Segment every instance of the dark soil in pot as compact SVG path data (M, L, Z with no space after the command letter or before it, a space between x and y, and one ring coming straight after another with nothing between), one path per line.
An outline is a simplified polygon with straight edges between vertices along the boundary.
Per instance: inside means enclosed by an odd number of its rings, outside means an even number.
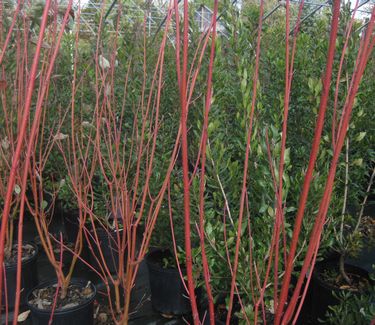
M367 271L355 266L349 264L345 264L345 270L352 283L349 285L343 278L339 271L339 266L338 261L331 261L318 263L315 267L312 277L311 286L312 318L316 321L320 318L324 318L324 317L329 305L335 305L339 303L338 299L334 297L333 292L337 295L343 290L352 292L354 294L360 294L367 291L372 284Z
M155 310L165 316L180 315L189 314L191 311L190 301L179 272L177 268L173 268L165 262L174 257L169 250L154 250L147 255L146 262L148 267L150 284L152 305Z
M37 260L38 250L37 246L33 244L28 243L23 245L22 254L22 260L21 267L22 271L21 276L21 293L20 300L22 306L26 303L26 294L38 283L37 270ZM11 252L9 256L6 256L4 261L5 269L5 274L6 280L5 282L6 288L4 287L2 295L2 301L4 305L7 304L9 308L13 308L15 300L16 294L17 261L17 245L14 245Z
M67 291L67 295L62 299L59 291L55 304L55 309L53 315L53 325L63 325L67 324L72 325L93 325L94 301L96 294L96 287L88 281L76 279L72 279L72 280ZM55 282L48 282L35 287L29 294L27 300L28 307L30 308L32 324L37 325L48 325L50 319L56 295L57 286Z

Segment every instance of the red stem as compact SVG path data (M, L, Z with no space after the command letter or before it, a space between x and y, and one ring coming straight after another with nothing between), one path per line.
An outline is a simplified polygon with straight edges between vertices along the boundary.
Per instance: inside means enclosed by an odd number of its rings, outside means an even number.
M54 65L59 49L59 47L69 16L70 9L72 5L72 0L69 1L65 15L53 54L51 58L44 82L44 87L41 89L36 107L34 119L28 141L24 169L23 168L21 191L20 213L19 217L18 240L17 269L16 297L14 311L14 315L17 316L19 311L21 284L21 275L22 253L23 220L25 205L25 197L30 159L39 128L41 115L43 111L43 103L48 87L47 88L53 69ZM13 325L17 325L17 318L14 317Z
M183 176L184 198L184 213L185 245L186 263L187 279L189 294L192 310L194 324L197 325L200 323L195 293L195 287L193 275L191 240L190 211L190 190L189 177L188 154L187 122L188 111L187 96L187 76L188 54L189 31L188 0L184 0L184 18L183 41L183 56L181 80L180 92L181 110L181 138L182 158ZM176 51L179 51L179 44L177 44Z
M252 132L254 114L256 102L257 92L257 88L259 68L260 57L262 25L263 21L264 2L265 1L261 0L260 4L260 8L258 26L257 43L256 50L255 69L253 78L251 110L249 120L249 124L247 133L246 152L245 156L241 195L240 204L239 216L238 220L237 233L236 244L231 285L229 304L227 317L226 324L229 325L231 317L233 305L233 299L235 287L236 278L238 266L238 262L241 238L242 222L243 221L244 205L247 188L248 167L250 152L250 147Z
M303 218L308 195L314 168L319 149L320 141L323 128L328 99L332 73L338 27L340 8L340 0L335 0L334 3L330 37L328 53L323 87L323 91L321 96L319 112L310 157L309 163L304 182L298 209L296 217L292 239L281 290L278 307L276 311L275 320L275 324L279 324L282 316L285 303L287 298L293 265Z
M283 323L288 323L291 318L296 305L301 288L306 274L309 268L311 274L313 270L313 257L319 247L319 243L330 201L332 193L337 165L347 132L353 105L364 70L375 42L375 37L372 36L375 20L375 9L374 7L372 13L363 44L362 49L357 57L356 67L346 100L343 111L342 126L339 131L332 160L323 196L310 238L308 249L306 255L302 269L300 273L298 281L290 302L283 318Z
M10 210L16 175L18 170L18 166L22 150L27 129L29 115L36 76L39 63L39 59L42 46L44 33L47 25L48 12L50 6L51 0L46 0L46 2L41 22L39 36L31 69L25 104L21 125L18 133L16 150L14 152L11 170L8 181L7 191L4 203L4 207L1 226L0 239L0 274L3 273L4 249L6 227L8 220ZM0 277L0 293L2 290L2 277ZM0 307L1 305L1 295L0 297Z
M201 154L200 190L199 213L199 221L200 243L202 258L204 281L205 279L205 285L208 298L210 322L211 325L215 324L214 302L210 282L210 272L205 248L204 233L204 220L205 174L206 152L208 133L208 126L209 112L211 107L212 91L212 77L215 52L216 24L216 20L218 8L218 0L215 0L214 5L214 10L212 20L212 26L213 24L210 58L209 64L207 86L207 90L205 106L205 110L201 147L202 147Z

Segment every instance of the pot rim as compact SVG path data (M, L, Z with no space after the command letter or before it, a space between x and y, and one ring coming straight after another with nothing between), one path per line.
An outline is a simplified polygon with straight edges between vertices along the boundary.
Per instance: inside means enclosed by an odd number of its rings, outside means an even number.
M177 267L171 268L164 268L160 266L160 264L153 260L152 259L153 255L157 253L168 251L168 249L160 249L158 248L148 253L145 258L147 266L154 271L164 273L176 274L180 275L179 269ZM181 267L182 274L186 273L186 269L185 267Z
M33 255L21 261L21 266L24 266L31 263L37 259L39 253L39 249L37 245L34 243L30 242L26 242L22 244L25 245L29 245L33 246L34 250L35 250ZM16 262L11 264L7 264L3 263L5 267L6 270L10 270L18 268L17 267L17 260Z
M336 286L330 284L323 280L320 275L321 275L321 271L324 266L331 266L339 268L338 267L338 261L334 261L331 260L327 261L323 261L316 264L313 271L312 278L319 283L323 287L332 291L338 292L345 291L345 289L341 289ZM369 273L364 269L358 266L349 263L345 263L345 267L349 268L354 271L355 273L364 278L365 278L369 281L370 285L372 282L369 276ZM358 295L366 291L360 291L356 292L352 292Z
M54 315L62 315L83 309L89 305L95 300L97 293L96 287L91 281L79 278L74 278L69 282L72 284L81 284L84 286L85 281L90 282L90 285L94 292L92 296L81 304L73 307L62 310L55 309ZM39 309L29 302L34 290L49 286L57 283L56 279L51 281L46 281L37 285L27 294L26 303L27 307L33 312L41 314L51 314L51 310Z
M124 229L123 228L115 229L108 228L108 229L101 227L96 227L95 229L98 235L104 234L105 235L111 234L112 235L114 234L123 232ZM92 229L90 229L89 232L92 233L95 231Z

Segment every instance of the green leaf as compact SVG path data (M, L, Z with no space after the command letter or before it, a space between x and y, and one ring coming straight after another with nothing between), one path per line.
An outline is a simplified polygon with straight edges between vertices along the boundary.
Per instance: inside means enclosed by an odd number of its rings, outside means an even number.
M234 237L230 237L229 239L228 237L227 244L229 247L234 241Z
M263 204L259 210L259 213L264 213L267 209L267 205Z
M356 140L358 142L360 142L365 137L367 132L361 132L357 135Z
M356 166L362 166L363 162L363 159L362 158L358 158L354 160L352 164Z
M308 86L310 90L313 90L314 88L314 80L311 78L309 78L308 81Z
M322 90L322 84L321 80L318 80L315 86L314 90L315 92L315 96L318 96Z
M207 223L206 230L207 235L210 236L212 234L213 230L213 228L211 224L209 223Z
M287 209L286 207L286 212L293 212L297 210L297 208L295 207L288 207Z
M290 148L286 148L284 152L284 159L285 165L289 165L290 161Z
M241 84L241 92L244 93L246 89L247 84L247 80L246 79L242 79Z
M43 211L44 210L47 208L48 204L45 200L43 200L41 206Z
M363 109L360 109L359 111L358 109L357 116L360 117L364 114L364 110Z
M247 80L248 75L247 70L245 67L243 74L243 79L246 79Z

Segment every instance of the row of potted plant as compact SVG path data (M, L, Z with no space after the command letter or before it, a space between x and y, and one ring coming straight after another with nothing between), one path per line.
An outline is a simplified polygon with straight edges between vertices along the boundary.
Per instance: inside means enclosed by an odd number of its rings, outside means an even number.
M350 7L340 8L340 1L308 25L300 25L303 2L293 11L289 0L273 26L262 20L268 4L244 6L239 13L232 7L223 13L228 26L227 39L216 34L217 0L211 26L204 34L188 32L188 2L183 3L184 17L171 2L161 33L154 38L148 37L142 19L130 25L120 6L111 23L117 33L107 33L103 12L98 18L98 29L89 41L80 36L79 29L65 33L66 27L80 15L71 15L72 1L65 8L47 0L38 17L31 9L22 20L23 6L15 5L13 19L2 32L6 36L0 60L4 65L2 92L1 181L0 185L2 214L0 260L6 276L0 280L3 305L18 315L22 304L28 303L34 324L93 323L96 289L88 279L73 280L75 266L80 262L100 278L107 300L105 305L112 321L121 324L129 323L131 294L142 260L147 259L154 308L166 317L193 312L191 322L287 323L298 319L304 298L318 300L323 289L365 292L373 284L366 274L358 278L344 261L348 254L359 250L366 227L363 209L371 192L374 175L370 113L372 96L371 79L374 14L370 20L365 34L360 32ZM56 274L57 282L36 285L35 261L40 248L45 253ZM26 212L31 214L39 237L40 247L23 242L23 219ZM63 206L68 239L51 231L50 224L58 201ZM313 272L315 261L333 248L340 253L339 263L318 264ZM14 29L16 25L40 33L35 46L27 47L29 36ZM334 300L324 302L319 298L321 310L313 317L322 318ZM349 201L361 206L358 213L348 213ZM175 24L176 42L170 42L170 29ZM122 30L130 27L137 31L120 37ZM291 30L290 19L296 17L297 27ZM207 301L207 305L200 309L198 301ZM321 285L322 280L332 281L329 285ZM370 72L363 71L369 61ZM363 181L368 168L371 175ZM11 39L17 46L9 47ZM311 296L307 290L311 281ZM28 70L30 55L33 59Z

